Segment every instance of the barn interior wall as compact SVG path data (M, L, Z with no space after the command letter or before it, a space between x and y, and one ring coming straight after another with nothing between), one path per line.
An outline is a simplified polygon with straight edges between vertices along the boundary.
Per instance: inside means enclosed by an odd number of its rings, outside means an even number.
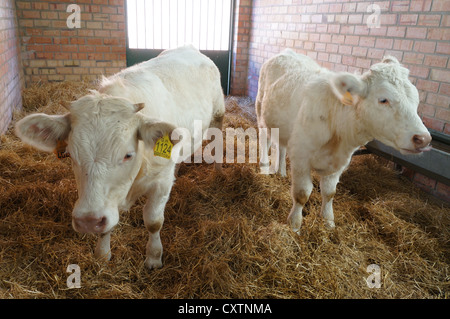
M235 0L234 27L232 53L231 78L230 82L231 94L240 96L247 95L247 84L248 62L250 39L251 24L252 4L252 0Z
M450 135L450 0L418 0L406 1L400 0L380 1L316 0L253 0L248 61L248 72L245 76L247 83L247 93L252 99L256 98L259 72L264 61L288 47L313 58L321 65L332 70L362 73L368 70L371 65L380 61L384 55L393 55L410 70L410 78L419 90L420 97L419 114L428 128ZM409 176L423 189L444 198L450 198L450 187L418 173L408 172ZM376 4L380 10L379 16L374 8L367 8L371 4ZM376 22L375 18L379 19L379 27L370 22Z
M40 81L93 81L104 75L111 75L126 67L126 44L124 0L87 0L79 1L17 0L16 3L24 73L26 85ZM75 24L79 21L79 25Z
M21 92L23 85L23 72L21 67L20 52L18 40L18 32L14 0L5 0L0 3L0 134L4 133L8 127L15 109L20 109L22 105Z

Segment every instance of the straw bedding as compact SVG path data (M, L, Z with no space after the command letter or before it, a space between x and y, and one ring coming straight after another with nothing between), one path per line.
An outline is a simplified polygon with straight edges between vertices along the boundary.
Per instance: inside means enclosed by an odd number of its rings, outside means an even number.
M127 212L122 213L120 223L112 234L112 260L105 264L93 259L96 236L78 234L71 228L71 212L77 193L69 158L59 161L54 155L40 152L22 144L10 131L1 137L0 156L0 298L441 298L448 297L450 253L449 240L450 218L449 207L423 193L388 167L387 163L371 155L354 157L349 168L342 176L334 202L337 229L327 230L318 216L321 204L317 176L314 177L315 188L306 207L301 236L297 235L288 228L286 221L291 206L289 178L259 174L256 164L223 164L223 175L215 172L211 164L183 164L166 208L164 225L161 234L164 249L163 268L148 272L143 264L147 235L142 219L143 197ZM24 91L24 111L15 115L16 120L31 112L64 113L61 102L72 100L86 93L89 83L65 83L36 85ZM251 101L229 96L224 127L256 127ZM70 274L66 272L68 264L78 264L81 270L81 289L68 289L65 282ZM370 275L366 268L373 263L381 268L381 289L369 288L365 281Z

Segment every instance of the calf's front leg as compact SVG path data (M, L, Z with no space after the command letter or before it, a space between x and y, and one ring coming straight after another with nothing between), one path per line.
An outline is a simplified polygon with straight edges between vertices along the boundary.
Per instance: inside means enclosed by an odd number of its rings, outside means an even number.
M309 167L300 167L297 165L292 165L291 163L292 167L291 172L292 178L291 193L293 201L293 205L290 214L288 218L288 222L294 232L300 234L300 230L302 222L302 211L305 204L308 200L313 188L313 185L311 177L311 172Z
M326 176L322 176L320 182L320 190L322 199L321 214L324 219L324 223L327 228L334 228L335 226L334 220L334 216L332 204L334 196L336 192L336 186L339 181L340 176L342 171L340 171L333 174Z
M111 236L111 231L108 232L103 234L100 234L97 240L97 243L94 252L94 257L99 260L109 261L111 258L110 240Z
M169 198L172 185L172 183L168 184L164 183L157 183L149 190L147 202L143 211L143 215L144 223L149 233L149 239L146 246L146 256L145 265L150 269L162 267L162 257L163 249L160 237L160 233L164 220L164 214L165 206Z

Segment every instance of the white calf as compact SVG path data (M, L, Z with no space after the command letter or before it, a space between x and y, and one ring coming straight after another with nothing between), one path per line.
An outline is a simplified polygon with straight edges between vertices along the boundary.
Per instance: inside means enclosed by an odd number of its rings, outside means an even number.
M280 155L278 172L286 176L285 160L286 148L291 163L292 191L293 205L288 220L294 230L299 233L302 221L302 210L309 197L313 187L310 173L313 168L321 177L320 186L322 198L321 212L327 226L334 227L334 219L332 201L341 174L349 164L352 155L356 149L373 139L377 139L405 154L416 154L430 149L431 136L417 114L419 99L418 91L408 79L409 71L400 65L395 57L385 57L383 61L372 66L369 71L360 76L347 73L335 73L319 66L309 57L295 53L291 50L287 50L268 60L261 68L256 105L259 128L279 128L279 139Z
M150 268L161 267L162 248L160 232L164 219L164 211L174 180L175 161L153 155L153 146L163 135L171 136L172 131L178 127L188 129L193 136L194 120L201 120L205 131L209 126L221 128L225 109L219 71L212 61L190 45L177 49L165 51L156 58L129 68L103 81L98 89L72 103L69 114L60 115L33 114L19 121L16 126L16 133L24 142L44 151L53 151L59 141L65 141L72 160L79 197L73 209L73 229L83 233L96 233L100 235L95 252L95 256L110 258L110 233L119 220L119 210L128 210L139 196L147 195L147 202L144 208L144 221L150 237L147 245L145 265Z

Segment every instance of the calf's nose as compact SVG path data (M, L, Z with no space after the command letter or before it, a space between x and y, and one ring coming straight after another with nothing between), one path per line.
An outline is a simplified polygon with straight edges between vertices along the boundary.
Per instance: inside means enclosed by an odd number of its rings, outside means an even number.
M105 216L101 217L97 217L85 216L87 217L75 218L74 217L73 222L75 230L81 233L101 233L103 232L105 228L107 223L107 219Z
M430 134L429 133L425 133L423 134L417 134L413 136L413 143L417 150L418 149L423 148L429 145L432 139Z

